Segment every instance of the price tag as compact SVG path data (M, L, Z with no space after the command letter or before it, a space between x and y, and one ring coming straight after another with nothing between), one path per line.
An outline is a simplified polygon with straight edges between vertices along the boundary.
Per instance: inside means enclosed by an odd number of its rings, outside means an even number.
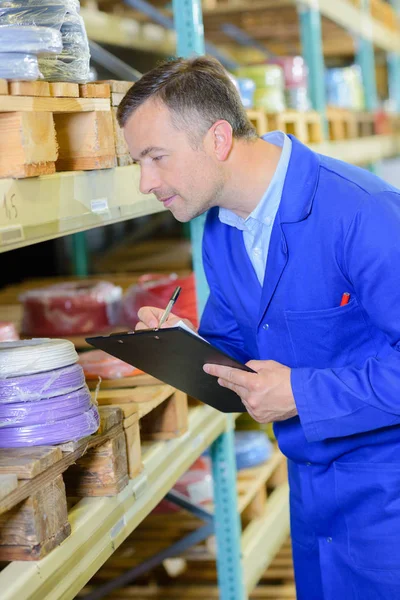
M13 244L25 240L23 228L21 225L16 225L14 226L0 228L0 245L4 245Z
M91 202L91 211L94 213L99 213L108 212L109 209L108 204L108 199L106 198L101 198L99 199L92 199Z

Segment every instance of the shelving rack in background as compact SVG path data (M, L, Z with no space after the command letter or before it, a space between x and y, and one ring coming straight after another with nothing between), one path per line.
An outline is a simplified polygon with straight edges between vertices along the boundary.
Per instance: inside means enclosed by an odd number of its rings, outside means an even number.
M214 482L218 573L221 600L245 600L287 535L289 528L288 487L283 483L269 498L265 518L241 537L240 524L237 511L236 474L233 443L234 417L227 417L203 405L192 410L189 432L182 438L149 446L144 456L144 473L133 481L115 498L88 498L79 502L70 513L72 535L40 563L13 562L0 573L0 586L4 600L71 599L130 533L146 516L196 458L211 444ZM157 212L162 208L155 198L142 196L137 192L139 171L136 165L106 170L62 173L26 180L0 179L0 192L5 209L0 217L0 252L92 228ZM326 124L326 106L324 88L324 59L320 18L326 18L358 39L357 59L361 67L369 111L377 108L374 69L374 45L387 53L390 95L394 106L400 113L400 37L370 16L368 0L362 0L360 9L346 0L288 0L274 3L277 11L282 4L299 11L302 48L309 70L309 87L313 109L319 112ZM82 9L89 36L100 43L110 43L143 50L157 50L166 56L174 53L176 39L179 54L185 56L204 53L202 14L200 0L173 0L176 34L151 23L139 23L129 18L112 15L88 8ZM349 162L373 164L384 158L400 155L400 135L395 134L332 142L326 140L312 146L315 150ZM208 293L201 262L201 239L205 218L199 218L191 225L194 266L197 278L199 307L203 307ZM271 0L214 2L214 7L205 9L205 15L231 13L246 9L252 10L272 5ZM77 256L84 265L84 244L78 243ZM35 207L35 200L40 194L42 209L40 215Z

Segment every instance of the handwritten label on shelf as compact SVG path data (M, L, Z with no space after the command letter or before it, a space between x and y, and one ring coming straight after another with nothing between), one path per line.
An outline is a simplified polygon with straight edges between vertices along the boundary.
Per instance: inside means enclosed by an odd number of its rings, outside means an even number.
M106 212L109 210L108 203L108 199L106 198L101 198L99 199L95 199L91 200L91 211L94 213L101 213Z
M0 228L0 245L13 244L25 240L23 228L21 225L16 225L14 226Z
M12 193L13 194L3 194L3 207L6 219L10 221L18 218L18 212L16 200L16 194Z

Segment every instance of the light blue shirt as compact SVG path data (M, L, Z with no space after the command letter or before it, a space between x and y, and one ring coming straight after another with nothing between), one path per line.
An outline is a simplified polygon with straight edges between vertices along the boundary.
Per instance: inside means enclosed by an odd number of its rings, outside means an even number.
M219 220L223 223L243 231L243 238L248 255L261 285L263 285L271 234L275 217L278 210L292 150L292 142L289 137L279 130L262 136L262 139L283 148L277 167L270 183L265 193L256 207L245 220L230 210L223 208L219 208Z

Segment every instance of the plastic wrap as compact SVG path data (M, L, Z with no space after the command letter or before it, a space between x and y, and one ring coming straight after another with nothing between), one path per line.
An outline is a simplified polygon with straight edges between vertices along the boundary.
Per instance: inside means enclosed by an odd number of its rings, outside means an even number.
M211 470L211 462L209 457L202 456L197 459L187 472L180 477L172 489L186 496L192 502L198 505L210 504L213 500L213 482ZM178 506L171 502L164 499L157 506L154 510L155 513L166 513L177 512L181 510Z
M74 345L70 342L65 340L49 339L33 339L0 343L0 380L6 378L45 372L69 366L77 362L78 358Z
M34 54L12 53L0 52L0 78L12 80L36 80L42 77L39 68L38 59Z
M19 337L18 333L14 324L9 322L1 322L0 320L0 342L7 341L15 341L19 339Z
M173 314L189 320L197 327L198 323L194 274L184 277L179 277L175 274L166 275L152 274L141 276L138 283L128 289L123 299L122 320L125 325L133 329L136 325L138 321L137 313L140 308L144 306L153 306L165 309L176 286L182 286L182 291L173 309Z
M6 379L0 379L0 405L11 403L33 402L52 398L74 392L85 385L85 378L82 367L77 364L63 368L36 374L16 377L10 377Z
M236 465L238 470L254 467L264 462L270 458L272 454L272 444L265 433L261 431L240 431L235 433L235 447Z
M25 0L0 1L0 22L3 27L12 25L46 27L53 28L61 33L63 47L61 53L54 57L48 56L39 58L39 67L45 78L50 81L86 82L89 78L89 70L90 54L88 40L83 20L79 14L80 3L75 0Z
M143 374L143 371L139 370L125 362L100 350L94 350L79 354L79 363L81 366L87 380L95 380L99 378L108 380L109 379L116 379Z
M96 407L93 404L87 411L81 414L58 421L52 423L48 423L23 427L6 427L1 429L0 434L0 448L8 448L58 444L70 441L76 441L81 438L96 432L99 426L99 415Z
M91 406L91 396L86 384L83 387L73 392L53 398L35 402L23 402L4 404L0 404L0 428L18 426L18 427L44 424L49 424L75 416L79 415L89 410Z
M107 282L99 281L80 281L53 285L46 288L31 290L23 294L20 298L23 304L23 334L34 336L60 336L83 335L102 332L115 325L118 321L121 306L122 288Z
M37 55L46 54L61 54L63 46L60 32L55 29L49 27L21 26L16 26L2 27L0 21L0 52L25 53Z

